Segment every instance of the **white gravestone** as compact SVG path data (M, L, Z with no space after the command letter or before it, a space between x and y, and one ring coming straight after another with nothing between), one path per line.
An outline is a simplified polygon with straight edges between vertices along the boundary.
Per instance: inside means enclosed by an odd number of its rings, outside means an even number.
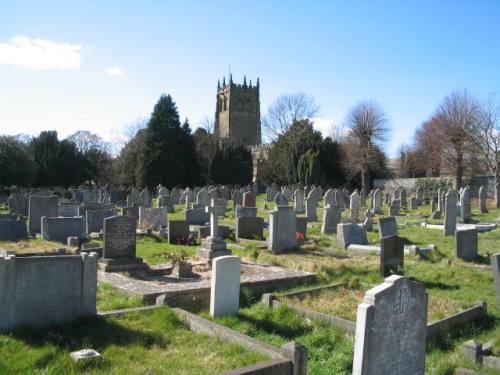
M214 318L229 315L237 314L239 310L240 278L240 269L241 261L239 256L222 256L213 259L212 268L211 288L210 309L210 316Z

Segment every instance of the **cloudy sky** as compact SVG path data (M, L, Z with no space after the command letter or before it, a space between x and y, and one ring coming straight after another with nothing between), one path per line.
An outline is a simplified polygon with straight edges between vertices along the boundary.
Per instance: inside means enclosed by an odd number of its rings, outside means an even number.
M188 117L193 128L206 116L213 118L217 80L231 71L235 81L260 78L262 115L277 95L301 91L314 96L321 109L314 124L327 135L332 125L341 124L350 108L359 100L375 99L385 108L393 130L389 151L393 155L402 142L411 143L414 129L431 115L445 95L453 90L466 88L481 98L500 90L500 1L280 1L276 0L228 1L65 1L20 1L0 0L0 134L36 134L42 130L56 129L63 138L79 129L91 130L108 140L118 140L126 127L140 119L147 118L161 93L170 93L176 102L182 118Z

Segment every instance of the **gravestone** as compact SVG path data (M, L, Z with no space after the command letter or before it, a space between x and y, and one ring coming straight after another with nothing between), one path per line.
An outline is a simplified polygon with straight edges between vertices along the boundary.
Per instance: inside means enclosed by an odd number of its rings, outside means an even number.
M184 244L188 242L190 232L189 227L189 223L184 220L168 220L168 242L171 244Z
M304 199L304 191L301 189L296 189L294 193L294 199L295 197L294 204L294 209L297 214L302 214L305 212Z
M48 241L58 241L66 243L68 237L77 237L80 239L84 238L85 234L85 222L83 217L47 217L43 216L41 220L41 234L44 239Z
M406 208L408 206L407 199L407 193L405 189L403 188L401 188L400 192L400 196L401 206Z
M103 257L99 261L100 268L107 272L111 272L130 271L142 269L146 267L141 258L136 257L136 220L128 216L115 216L113 217L104 219L103 234L104 245L103 246Z
M238 205L236 207L235 217L256 217L257 215L257 207L242 207Z
M359 193L358 193L357 189L351 194L350 199L349 210L350 208L349 215L349 220L353 223L358 223L359 221L359 210L361 202Z
M400 201L397 199L393 199L390 204L389 207L389 215L392 216L397 216L400 214L400 210L401 206Z
M139 227L143 229L148 229L159 230L162 228L166 227L167 223L167 207L153 208L144 207L140 206L139 209Z
M86 233L101 232L103 228L104 223L104 219L114 216L115 214L114 210L86 210Z
M236 238L253 239L263 239L264 219L260 217L250 217L242 216L236 218Z
M457 202L457 194L455 190L450 190L445 194L444 207L444 236L454 235L456 230Z
M380 273L381 277L387 277L394 274L402 275L404 267L404 238L399 237L395 235L385 237L381 238L380 266Z
M205 209L206 205L196 205L191 209L185 209L184 212L185 219L189 224L196 225L202 225L206 224L209 220L209 215L206 211Z
M132 218L137 221L138 221L139 217L139 206L134 206L132 207L126 207L122 208L122 214L125 216L127 216Z
M58 216L67 217L71 217L78 216L78 211L79 203L77 202L59 202L58 207Z
M256 196L254 192L252 191L248 191L243 194L243 198L242 207L256 207Z
M378 225L380 238L391 236L398 236L397 222L395 217L391 216L388 217L380 218L379 219L379 223Z
M28 230L33 233L41 233L41 219L43 216L50 217L58 217L58 196L43 196L29 195L28 218Z
M418 201L416 197L411 197L410 200L410 210L417 210L418 208Z
M274 200L276 206L287 206L288 204L288 200L283 196L281 192L277 192L275 197Z
M296 216L292 206L277 206L270 214L269 238L268 247L273 253L281 253L287 250L292 250L297 246L296 233Z
M24 192L14 192L12 193L11 193L8 199L8 203L9 209L10 212L16 214L27 215L28 213L28 201Z
M365 212L365 219L363 223L365 230L369 232L373 231L373 214L371 210L370 209L366 209Z
M366 232L363 225L351 223L339 223L337 226L337 242L339 247L346 249L349 245L353 244L360 245L364 245L368 244Z
M289 201L291 201L293 196L293 191L287 186L286 186L282 188L282 193L285 198Z
M496 291L497 301L497 302L500 306L500 253L496 253L498 254L495 254L490 257L491 261L491 265L493 273L493 278Z
M227 210L227 200L223 198L213 198L212 201L215 205L215 207L216 213L218 217L225 217L225 214Z
M321 228L321 233L323 234L336 233L338 223L340 223L341 219L341 212L339 206L335 204L336 205L327 205L324 209L323 220Z
M196 202L199 205L208 206L210 203L210 197L209 192L205 189L203 189L199 191L197 195Z
M353 366L353 375L416 375L425 373L425 360L427 328L427 295L424 285L398 275L391 275L381 284L367 291L365 295L363 303L358 306Z
M445 207L444 200L444 195L446 194L446 190L445 189L440 187L441 188L438 188L437 196L438 200L437 205L437 211L442 212L444 212L444 205Z
M467 185L467 187L463 188L460 193L460 215L461 221L462 223L466 223L470 222L471 216L471 200L470 189Z
M478 254L478 250L477 229L473 228L469 229L464 229L456 230L455 233L456 257L463 260L468 261L473 261L477 259Z
M202 240L202 248L197 250L197 255L202 258L206 259L210 261L215 258L222 256L231 255L231 251L227 249L227 244L222 239L219 235L218 230L218 221L217 208L215 205L217 199L213 198L211 202L211 206L205 207L205 211L209 214L210 218L210 236Z
M375 214L379 214L381 213L382 203L382 194L381 190L377 188L373 193L373 208L372 206L373 211Z
M310 222L314 222L318 221L316 206L316 201L312 196L311 198L307 198L305 201L306 205L306 212L307 220Z
M419 186L418 188L417 186L416 192L417 206L420 205L422 205L423 201L423 197L424 193L423 188Z
M148 188L144 188L140 193L140 205L146 207L151 207L151 201L152 197L151 193Z
M480 212L483 213L488 213L488 211L486 203L487 195L486 190L483 185L479 189L478 197L479 199Z
M241 191L237 190L235 190L232 196L233 203L233 207L236 212L238 206L240 206L241 207L243 203L243 195Z
M214 318L230 315L236 315L239 310L240 280L240 273L241 261L239 256L222 256L214 259L212 263L211 289L210 298L210 316Z
M15 241L27 239L27 229L26 222L15 215L9 216L0 216L0 241Z

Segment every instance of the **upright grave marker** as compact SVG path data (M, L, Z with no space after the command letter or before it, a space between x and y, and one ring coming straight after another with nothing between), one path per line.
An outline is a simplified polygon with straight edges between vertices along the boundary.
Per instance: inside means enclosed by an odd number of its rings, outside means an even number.
M353 375L408 375L425 374L425 361L427 317L427 294L423 284L410 280L398 275L394 275L385 279L383 283L367 291L365 295L363 303L358 306L353 367Z
M229 315L233 315L238 313L239 309L240 279L240 271L241 261L239 256L221 256L213 260L212 267L211 289L210 308L210 316L214 318Z
M496 290L497 300L497 302L500 306L500 253L498 253L491 256L491 265L493 273L493 277Z
M392 235L387 237L383 237L381 240L380 265L380 273L381 277L387 277L394 274L402 275L404 267L404 239L396 235Z

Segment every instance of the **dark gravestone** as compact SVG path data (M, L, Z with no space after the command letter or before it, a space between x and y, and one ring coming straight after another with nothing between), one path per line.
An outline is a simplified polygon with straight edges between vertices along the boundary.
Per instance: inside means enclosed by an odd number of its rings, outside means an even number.
M33 233L41 233L41 219L43 216L50 217L58 217L58 196L42 196L32 195L29 197L28 220L28 230Z
M78 213L79 202L60 202L58 208L58 216L67 217L72 217L79 216Z
M380 275L384 278L394 274L403 275L404 261L404 239L395 235L391 236L381 238L380 266Z
M189 236L189 223L184 220L169 220L167 224L168 230L168 242L172 244L184 244L188 242Z
M114 216L115 214L113 210L86 210L86 233L100 232L103 228L104 223L104 219Z
M469 229L456 230L455 234L456 256L458 258L467 261L475 261L478 255L478 250L477 229L473 228Z
M8 199L8 204L10 212L16 214L27 215L28 211L28 202L25 193L19 192L14 192L16 193L11 193L11 194Z
M388 216L390 217L380 218L379 221L378 225L380 238L391 236L398 235L398 232L396 218L393 216Z
M94 203L90 204L80 205L78 209L78 216L81 216L86 217L86 211L89 210L95 211L102 210L111 210L114 208L114 204L108 203Z
M2 216L0 219L0 241L15 241L25 239L27 239L27 230L26 221L19 219L15 216Z
M122 212L123 216L127 216L132 218L137 221L138 221L139 217L139 206L134 206L132 207L126 207L122 208Z
M242 207L256 207L256 194L253 192L252 192L248 191L250 192L245 192L243 195Z
M491 256L491 265L493 273L493 277L496 290L497 300L497 302L500 306L500 253Z
M339 247L346 249L350 244L364 245L368 244L366 232L363 225L356 224L352 223L339 223L337 226L337 242Z
M110 192L110 202L114 204L115 204L120 201L126 201L127 199L127 191L125 190L120 190L112 189Z
M133 218L126 216L115 216L104 219L103 236L104 240L103 253L103 259L100 260L100 267L109 272L130 271L145 268L146 264L142 263L142 259L136 257L136 230L137 226L136 222Z
M264 219L260 217L237 217L236 220L236 238L257 239L263 239L263 235Z
M307 237L307 224L308 220L307 217L297 217L296 220L296 232L302 233L303 235L303 239L306 239Z
M68 237L74 237L83 238L85 234L85 223L83 217L42 217L42 225L41 234L44 239L50 241L58 241L66 243Z

